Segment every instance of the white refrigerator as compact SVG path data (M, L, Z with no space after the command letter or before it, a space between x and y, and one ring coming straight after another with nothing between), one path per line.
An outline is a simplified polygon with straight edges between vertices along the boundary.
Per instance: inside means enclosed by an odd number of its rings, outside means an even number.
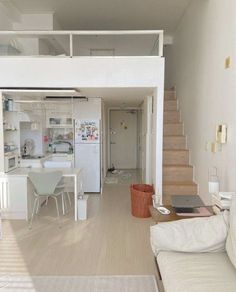
M75 159L75 167L83 169L82 180L83 178L83 191L90 193L100 193L101 189L101 162L100 139L100 120L75 120L75 147L74 151Z

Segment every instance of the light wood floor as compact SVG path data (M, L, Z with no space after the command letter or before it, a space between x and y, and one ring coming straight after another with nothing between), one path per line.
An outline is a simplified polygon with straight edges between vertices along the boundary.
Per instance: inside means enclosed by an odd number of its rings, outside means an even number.
M149 228L152 223L152 219L138 219L131 216L130 207L130 202L129 185L131 181L136 179L133 172L132 178L119 184L112 185L105 185L102 197L98 195L91 195L89 201L89 219L85 221L73 222L73 210L62 219L62 228L59 230L55 217L55 207L53 201L49 201L49 206L41 208L40 215L35 219L32 230L28 230L28 224L24 221L3 221L3 240L0 241L0 274L58 275L104 275L139 274L156 274L156 269L153 255L151 251L149 240Z

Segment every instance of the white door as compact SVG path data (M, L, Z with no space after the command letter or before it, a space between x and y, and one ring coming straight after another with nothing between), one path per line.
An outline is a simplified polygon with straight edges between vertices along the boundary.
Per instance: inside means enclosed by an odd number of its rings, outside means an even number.
M113 164L116 169L137 169L137 110L111 110L110 113L110 155L111 167Z

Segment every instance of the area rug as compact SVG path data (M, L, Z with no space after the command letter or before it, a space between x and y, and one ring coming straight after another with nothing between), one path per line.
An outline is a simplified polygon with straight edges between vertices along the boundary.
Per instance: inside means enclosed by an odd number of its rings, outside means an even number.
M158 292L158 289L155 276L149 275L144 275L140 276L72 276L32 276L34 277L27 276L10 276L0 277L0 291L15 292L20 292L24 291L31 292Z
M106 177L105 179L105 183L108 184L118 184L118 178L116 177Z

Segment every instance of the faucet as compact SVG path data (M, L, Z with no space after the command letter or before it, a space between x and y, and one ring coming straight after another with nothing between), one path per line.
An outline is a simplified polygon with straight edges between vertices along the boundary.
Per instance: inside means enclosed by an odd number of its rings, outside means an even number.
M55 152L56 154L56 147L53 147L53 145L60 144L64 144L62 143L67 144L69 145L69 153L73 153L73 146L71 142L67 141L59 141L61 140L53 142L52 141L51 146L54 154Z

